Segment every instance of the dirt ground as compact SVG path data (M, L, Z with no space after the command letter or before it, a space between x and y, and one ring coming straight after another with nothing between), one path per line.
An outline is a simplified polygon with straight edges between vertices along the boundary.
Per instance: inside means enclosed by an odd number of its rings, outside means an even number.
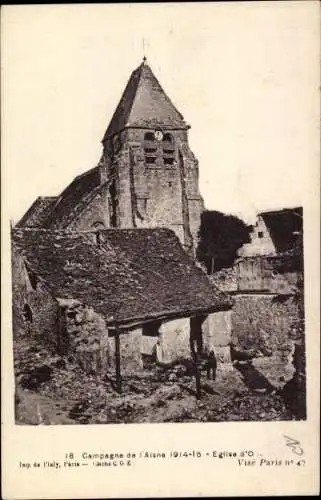
M280 390L269 383L265 377L256 370L251 362L237 363L229 370L218 369L215 381L207 380L205 371L201 371L201 399L196 398L195 374L192 366L178 365L168 368L153 366L139 373L122 373L122 394L117 393L115 386L115 375L112 371L99 376L85 374L76 366L64 359L50 355L38 345L28 346L20 342L16 347L15 355L16 389L16 424L42 425L51 424L89 424L179 422L199 422L292 420L296 418L287 404Z

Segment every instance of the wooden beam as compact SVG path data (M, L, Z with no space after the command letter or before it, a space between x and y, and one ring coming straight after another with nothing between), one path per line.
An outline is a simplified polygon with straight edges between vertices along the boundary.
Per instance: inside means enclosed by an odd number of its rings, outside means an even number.
M196 389L196 397L199 401L201 398L201 380L199 366L199 355L197 350L196 350L194 358L195 367L195 371Z
M115 361L116 381L116 388L118 393L121 394L122 390L121 370L120 361L120 332L117 326L116 325L115 332Z

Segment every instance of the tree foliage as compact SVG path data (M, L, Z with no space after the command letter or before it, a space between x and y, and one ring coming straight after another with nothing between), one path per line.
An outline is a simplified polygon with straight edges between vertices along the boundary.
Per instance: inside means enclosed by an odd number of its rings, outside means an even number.
M207 210L202 213L201 220L201 226L199 232L199 243L196 255L198 260L205 265L208 273L210 274L223 268L231 266L235 259L237 251L243 244L250 241L250 234L252 227L237 217L232 215L227 215L217 211L211 211Z

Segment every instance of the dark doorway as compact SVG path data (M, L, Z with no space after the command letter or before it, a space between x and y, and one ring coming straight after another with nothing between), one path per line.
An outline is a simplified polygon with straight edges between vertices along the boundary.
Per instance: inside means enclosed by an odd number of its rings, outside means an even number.
M190 319L190 343L191 353L194 358L197 353L201 357L204 353L203 336L202 325L206 318L206 316L197 316Z

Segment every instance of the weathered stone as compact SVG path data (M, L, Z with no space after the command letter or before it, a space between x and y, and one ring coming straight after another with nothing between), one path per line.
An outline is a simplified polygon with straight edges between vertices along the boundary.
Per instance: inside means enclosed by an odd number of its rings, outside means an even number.
M190 357L190 345L189 341L190 331L189 318L185 318L164 322L160 328L160 342L162 353L162 363L169 363L177 360L181 358L185 359Z

